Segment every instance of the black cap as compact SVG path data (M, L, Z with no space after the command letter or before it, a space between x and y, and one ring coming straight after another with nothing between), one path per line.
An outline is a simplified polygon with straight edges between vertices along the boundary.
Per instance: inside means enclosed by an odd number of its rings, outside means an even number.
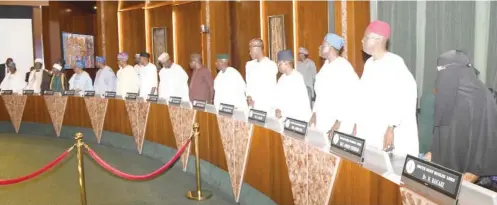
M146 52L140 52L140 57L143 57L150 58L150 54Z

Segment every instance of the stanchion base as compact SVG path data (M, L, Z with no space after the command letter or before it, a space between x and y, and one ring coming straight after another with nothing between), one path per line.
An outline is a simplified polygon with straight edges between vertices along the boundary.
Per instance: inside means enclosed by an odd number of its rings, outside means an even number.
M212 197L212 192L207 190L201 190L200 192L196 190L192 191L188 191L186 195L187 198L191 200L195 200L200 201L208 199L211 197Z

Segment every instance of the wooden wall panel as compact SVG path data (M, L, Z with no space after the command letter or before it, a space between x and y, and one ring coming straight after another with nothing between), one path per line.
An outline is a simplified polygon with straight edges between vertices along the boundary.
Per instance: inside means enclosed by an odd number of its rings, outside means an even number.
M177 50L175 54L177 59L176 63L182 66L187 72L187 73L191 74L191 70L189 68L190 55L193 53L202 53L202 37L200 27L201 23L201 2L195 2L174 6L172 11L175 13L176 21L175 31L176 39L175 43L176 43Z
M131 126L125 104L125 101L118 99L109 99L108 103L107 112L105 117L105 121L103 129L104 130L120 133L130 136L133 136Z
M96 54L99 55L105 56L107 65L111 67L115 71L119 70L117 63L117 54L119 51L119 41L117 13L118 7L118 2L112 1L98 1L97 4L98 9L96 16L97 20L95 25L97 32L96 32L98 37L96 47ZM134 54L128 54L131 56Z
M270 130L255 125L245 171L244 182L249 184L253 187L266 195L278 204L290 205L294 204L290 182L286 163L286 159L284 154L283 145L280 134Z
M199 144L200 158L207 161L223 170L228 171L225 153L224 152L222 141L217 120L217 116L209 113L203 112L197 112L196 122L200 123L199 124L200 134ZM192 155L196 154L193 146L191 150Z
M121 35L123 47L122 50L128 53L132 56L135 54L146 50L145 28L145 24L144 9L137 9L136 10L132 10L120 12L119 11L119 15L121 15Z
M33 38L34 58L39 58L43 59L43 26L42 15L42 11L41 7L33 7L33 17L32 21L33 33Z
M154 8L148 10L150 29L149 33L150 31L149 47L152 51L153 49L152 45L153 41L152 39L153 37L152 28L157 27L166 27L167 43L167 53L170 55L171 59L174 59L174 43L175 43L173 39L173 24L172 13L173 7L171 6L163 6L161 7ZM153 58L154 62L158 60Z
M210 57L210 64L209 66L214 77L218 73L215 65L216 59L216 54L223 53L228 53L231 57L231 42L230 25L231 27L230 18L230 9L229 2L225 1L208 1L203 3L209 4L210 32L210 49L206 52L211 52Z
M341 1L335 1L334 7L335 9L335 29L336 33L346 38L347 58L350 62L359 76L361 76L364 68L364 61L361 41L365 30L370 21L370 12L369 1L347 1L344 8ZM342 27L342 23L347 26L345 33ZM344 16L347 18L342 18L343 11L346 15Z
M59 21L59 1L51 1L48 7L42 7L43 37L43 42L44 48L43 46L45 65L51 65L57 61L62 58L61 43L61 33ZM47 69L51 69L51 66L46 66Z
M74 126L81 127L92 128L91 121L84 100L84 98L78 97L68 97L68 99L66 107L66 111L69 110L72 112L65 112L63 123L63 125L68 126Z
M266 55L269 55L269 50L268 27L268 17L276 15L284 15L285 27L285 35L286 49L289 49L293 51L294 47L293 36L293 5L292 1L263 1L263 26L264 26L262 39L264 40L265 44L265 51ZM256 17L251 17L254 18Z
M245 65L247 61L251 60L249 54L249 41L254 38L261 38L260 23L259 19L260 13L260 1L230 1L230 13L231 23L230 27L231 35L231 65L239 71L241 75L245 78Z
M328 31L328 1L298 1L297 4L298 19L297 28L297 35L298 47L303 47L308 49L309 53L309 58L314 61L318 69L319 70L324 61L319 55L319 47Z
M29 96L26 101L26 103L22 119L23 122L32 122L48 124L52 124L51 118L48 112L45 101L43 96Z
M175 140L171 121L169 115L168 107L167 106L151 103L150 108L149 114L147 122L147 126L145 135L145 139L153 142L177 149L176 141Z
M2 97L0 97L0 121L7 121L11 122L10 117L7 110L6 109L4 102Z

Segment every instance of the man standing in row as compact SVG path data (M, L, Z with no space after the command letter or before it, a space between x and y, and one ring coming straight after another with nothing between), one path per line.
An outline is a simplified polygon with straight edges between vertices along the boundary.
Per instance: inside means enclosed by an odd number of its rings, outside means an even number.
M218 54L217 57L216 66L219 71L214 81L214 91L215 89L214 105L218 108L221 103L235 106L236 109L243 110L247 110L248 108L245 93L246 85L244 80L240 73L234 68L229 66L229 58L228 54Z
M96 59L96 67L99 68L99 69L96 74L94 85L95 93L100 95L104 95L107 91L111 91L111 92L115 91L116 77L113 71L110 67L106 65L105 60L105 58L101 56L97 56Z
M388 52L386 48L387 41L390 36L390 27L386 22L378 21L372 21L366 29L362 42L364 51L368 54L372 56L366 61L363 74L359 82L357 93L358 99L354 100L360 104L354 107L357 110L356 121L357 136L365 139L368 144L385 150L394 148L402 154L409 154L417 156L419 152L419 144L416 117L417 89L415 80L405 64L403 59L398 55Z
M164 52L158 58L158 60L162 66L159 72L159 79L160 77L159 86L159 97L169 100L171 96L177 97L181 97L183 101L189 101L189 93L188 80L189 78L187 74L181 66L171 61L169 54Z
M138 93L140 86L140 80L138 75L136 71L132 66L127 64L128 58L128 54L125 52L120 52L117 57L119 68L120 68L117 72L117 79L116 94L121 96L125 96L128 93Z
M51 74L43 69L43 60L38 58L35 61L33 70L29 72L29 75L27 85L25 89L28 90L32 90L36 93L40 93L48 89L50 83L51 75Z
M212 103L213 96L214 92L213 87L213 80L209 69L202 65L202 59L200 54L192 54L190 60L190 66L193 70L192 78L190 84L189 90L190 100L200 100L205 101L208 103Z
M278 68L275 62L264 56L264 48L263 41L259 38L253 39L249 42L249 49L250 55L253 60L246 62L246 76L247 88L246 92L247 100L248 104L251 108L264 111L269 112L273 106L274 96L276 85L276 80Z
M94 90L93 86L92 85L92 80L90 76L87 72L83 70L85 66L84 62L80 60L78 60L73 66L74 73L71 77L69 81L69 90L75 90L77 94L83 94L85 90L86 91L90 91Z
M308 57L309 53L307 49L300 46L299 51L299 60L296 68L299 73L301 73L304 78L304 82L305 82L309 97L309 100L311 104L314 97L314 87L315 79L317 71L315 63L310 59Z
M310 124L315 126L319 130L323 132L327 132L331 129L339 129L346 133L352 133L354 123L353 119L349 119L350 114L353 110L352 104L349 100L354 94L359 78L353 67L348 60L340 56L340 52L345 42L343 38L333 33L329 33L325 37L319 49L320 56L326 60L316 77L315 88L316 96L316 100L314 104L313 113Z
M141 65L139 69L140 85L140 94L139 92L140 97L146 98L149 94L155 94L157 89L158 81L157 69L155 65L149 62L150 54L146 53L147 52L144 52L140 53L140 65Z
M16 64L12 61L10 61L7 65L8 71L7 75L5 77L2 81L0 85L0 89L3 90L12 90L14 94L15 93L22 93L23 88L26 86L26 82L24 80L24 75L17 72Z

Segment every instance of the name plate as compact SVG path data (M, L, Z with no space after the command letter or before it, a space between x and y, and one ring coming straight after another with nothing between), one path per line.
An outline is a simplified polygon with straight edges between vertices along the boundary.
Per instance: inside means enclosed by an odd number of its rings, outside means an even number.
M84 93L84 97L94 97L95 95L95 91L85 91Z
M232 116L235 108L234 105L220 103L219 110L219 114L221 114L225 115Z
M116 92L110 91L106 91L104 97L107 98L115 98L116 96Z
M13 94L13 90L1 90L1 94L4 95L12 95Z
M456 203L463 175L462 174L434 163L423 160L410 155L407 155L403 169L401 181L410 189L409 183L405 183L403 182L407 181L406 178L410 179L428 188L446 196L453 200L452 205ZM435 197L438 199L440 197Z
M34 94L34 90L23 90L23 95L33 95Z
M194 100L192 104L193 108L199 110L205 110L205 107L207 103L206 101L196 100Z
M291 118L286 118L284 124L284 132L286 132L289 134L293 134L293 136L298 137L304 139L307 131L307 123L303 121L298 120Z
M265 124L266 122L266 120L267 112L259 110L251 109L250 109L248 117L249 121L254 122L260 124Z
M54 95L55 92L52 90L45 90L43 94L44 95L48 95L49 96Z
M63 96L74 96L75 94L75 90L67 90L63 91Z
M128 100L136 100L138 97L138 93L133 93L127 92L129 93L126 93L125 99Z
M334 131L332 138L330 141L330 149L334 152L343 157L356 162L357 163L363 163L363 157L365 142L365 140L357 137L336 131Z
M153 94L149 94L147 98L147 101L150 102L158 102L159 98L158 95Z
M169 99L169 104L171 105L180 106L182 101L182 98L180 97L171 96Z

